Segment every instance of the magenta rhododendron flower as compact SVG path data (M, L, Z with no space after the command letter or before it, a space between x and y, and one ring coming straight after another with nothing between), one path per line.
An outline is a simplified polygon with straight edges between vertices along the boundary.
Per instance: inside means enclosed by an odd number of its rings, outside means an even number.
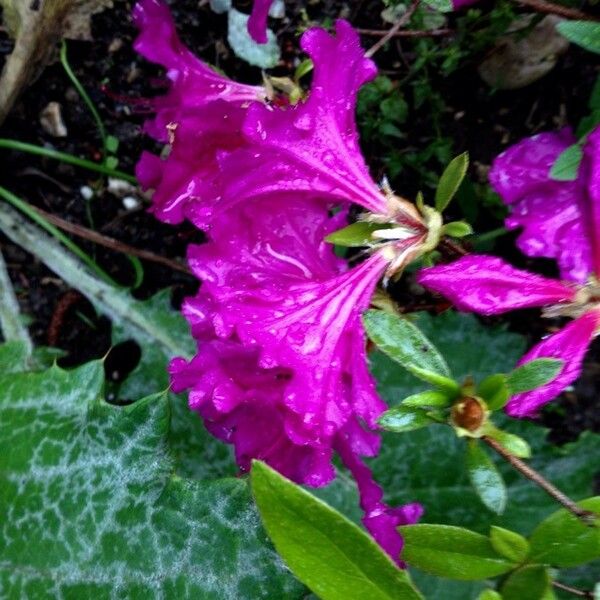
M376 420L385 408L367 368L366 341L359 314L369 306L372 291L388 262L378 253L351 271L322 238L340 225L340 215L332 218L319 200L288 201L285 213L278 213L279 198L273 196L222 214L211 229L209 243L190 247L189 264L203 283L198 297L187 301L184 311L199 345L199 354L188 364L177 358L171 365L174 388L180 391L191 386L190 406L202 415L211 433L235 446L236 457L242 469L248 469L252 458L261 458L295 481L313 486L324 486L336 476L331 459L336 450L356 477L365 514L364 523L381 545L397 559L402 545L395 526L416 521L421 509L414 505L393 510L382 503L382 492L359 457L377 455L380 441L376 431Z
M145 123L144 131L159 141L170 143L170 152L166 160L145 151L136 168L136 175L144 189L153 189L153 210L158 218L169 223L179 223L186 217L200 227L206 227L212 212L212 204L219 195L217 152L236 148L242 145L241 127L248 107L254 102L263 102L267 91L261 86L251 86L237 83L219 74L192 54L179 40L168 7L158 0L143 0L134 7L134 21L141 31L133 46L144 57L165 67L171 83L168 94L148 101L156 116Z
M600 251L597 247L597 232L600 225L596 200L599 196L598 161L599 131L590 135L584 149L584 158L580 166L578 178L574 181L557 181L550 178L549 173L554 162L561 153L576 141L569 128L557 133L544 133L523 140L499 155L493 163L489 176L491 184L511 210L511 214L506 221L507 228L523 228L517 243L522 252L529 256L553 258L557 261L563 278L581 282L585 281L592 271L600 272Z
M251 14L248 21L248 31L251 37L258 43L263 44L267 42L267 19L269 11L275 0L254 0Z
M600 288L595 282L582 286L550 279L512 267L499 258L476 255L470 255L450 264L425 269L419 273L418 280L422 285L447 297L460 309L487 315L499 314L515 309L538 306L544 307L548 316L565 316L576 317L574 321L557 333L548 337L536 346L520 360L519 365L541 357L562 359L565 364L555 379L540 388L513 396L506 407L507 414L515 417L534 416L540 407L552 400L580 375L583 357L593 337L600 332Z

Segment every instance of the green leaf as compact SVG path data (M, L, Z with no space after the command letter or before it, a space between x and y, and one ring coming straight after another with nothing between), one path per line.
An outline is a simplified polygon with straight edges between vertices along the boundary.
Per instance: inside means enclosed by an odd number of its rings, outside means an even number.
M600 497L594 497L576 503L583 508L599 515L594 526L587 525L571 513L565 509L561 509L547 518L535 529L530 538L531 550L531 559L558 567L573 567L593 560L600 557Z
M481 593L477 598L477 600L503 600L501 595L496 591L488 588L481 592Z
M532 390L542 386L550 382L557 376L564 366L564 361L552 358L539 358L528 362L518 367L507 376L507 384L510 390L511 394L519 393Z
M233 479L204 483L172 476L173 461L168 449L169 405L165 394L148 397L122 409L102 401L103 365L96 361L69 372L56 367L42 373L25 373L0 376L0 444L15 451L0 453L0 512L3 516L0 539L0 597L73 598L246 598L290 598L298 600L304 595L303 587L291 577L268 542L250 498L246 481Z
M488 423L485 430L485 435L497 441L507 450L512 454L520 458L529 458L531 455L531 449L528 443L519 436L503 431Z
M527 558L529 551L529 544L526 538L515 532L496 526L492 526L490 532L490 541L496 552L508 559L516 563L521 563Z
M228 13L228 32L227 39L231 47L236 55L251 65L266 69L276 66L280 58L280 49L275 34L269 29L267 29L267 43L263 44L257 44L250 36L247 29L248 16L232 8Z
M385 430L398 433L421 428L436 423L436 421L428 416L426 411L416 408L400 405L389 410L382 414L378 420L378 424Z
M389 558L369 536L339 513L304 490L259 461L254 461L251 472L252 490L265 527L277 550L297 577L323 600L345 600L349 598L413 600L422 597L413 586L407 572L396 567Z
M363 322L370 339L386 354L410 371L427 371L448 378L452 377L450 371L443 357L435 347L413 323L396 315L377 310L370 310L363 314Z
M440 178L435 195L435 207L438 212L443 212L453 198L466 174L469 163L469 156L466 152L453 159L448 165Z
M463 221L456 221L445 224L442 229L442 234L457 238L461 238L472 234L473 232L472 226Z
M436 10L440 12L452 12L454 9L451 0L424 0L425 4Z
M503 374L495 374L485 378L479 385L477 389L477 395L483 399L488 407L492 411L501 409L508 401L510 394L507 384L507 377Z
M553 164L549 174L550 178L559 181L572 181L577 179L579 167L583 156L583 152L580 144L576 143L563 150Z
M498 470L478 441L473 439L468 441L466 463L468 473L473 486L483 503L492 511L497 514L501 514L505 508L507 500L507 491L503 480Z
M431 390L412 395L406 398L402 402L402 406L407 407L428 407L441 408L449 406L451 400L447 395L442 392Z
M294 74L294 80L299 81L303 77L309 73L314 69L314 65L312 60L307 58L300 62L300 63L296 68Z
M408 564L437 576L463 580L479 580L500 575L513 569L515 565L498 554L493 548L489 539L485 536L460 527L441 525L420 524L403 526L399 528L404 538L404 547L401 556Z
M379 223L371 223L363 221L358 221L334 232L325 237L325 241L339 246L348 247L359 247L366 246L373 242L371 235L374 231L387 228L387 226Z
M522 568L510 575L501 588L502 600L545 600L546 595L551 585L551 580L548 571L544 567L537 565L530 565Z
M0 344L0 374L3 375L10 373L19 372L26 370L29 362L29 358L30 350L25 342L19 341L11 341Z
M570 41L578 45L591 52L600 53L600 24L595 22L585 21L563 21L557 24L557 30Z

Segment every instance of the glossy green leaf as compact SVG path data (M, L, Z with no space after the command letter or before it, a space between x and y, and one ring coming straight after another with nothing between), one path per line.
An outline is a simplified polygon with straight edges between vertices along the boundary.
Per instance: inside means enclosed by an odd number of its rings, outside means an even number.
M469 156L466 152L453 159L448 165L440 178L435 195L435 207L438 212L443 212L453 198L466 174L469 163Z
M402 402L402 406L407 407L429 407L440 408L449 406L452 399L442 392L433 390L429 390L416 394L414 394L406 398Z
M363 221L358 221L334 232L325 237L325 240L330 243L345 247L359 247L366 246L373 242L372 233L378 230L388 228L380 223L371 223Z
M422 597L412 584L407 571L399 569L367 534L335 510L259 461L254 461L251 473L252 488L264 525L276 548L295 575L323 600L345 600L349 598L415 600Z
M569 21L565 20L557 24L557 30L570 41L578 45L591 52L600 53L600 23L589 21Z
M404 538L405 543L401 557L410 565L437 576L463 580L474 580L485 579L505 573L514 568L514 564L498 554L493 548L489 539L485 536L463 528L445 525L420 524L403 526L399 528Z
M507 377L503 374L495 374L487 377L480 383L477 389L477 395L481 397L486 403L489 409L493 411L501 409L508 401L510 394L507 384Z
M501 587L502 600L546 600L547 595L551 585L551 580L548 571L544 567L536 565L523 567L508 577Z
M173 461L168 448L169 404L165 394L148 397L122 409L102 401L103 365L95 361L69 372L56 367L41 373L23 373L0 376L0 446L13 450L0 453L0 514L4 515L0 527L0 598L186 598L290 598L298 600L305 594L303 586L293 579L268 542L250 498L247 482L233 478L204 483L172 476Z
M405 368L413 372L420 372L427 371L448 378L452 377L450 371L443 357L435 347L415 325L407 319L379 310L370 310L363 314L363 322L370 338L378 347L382 351L399 363Z
M507 500L507 491L502 477L495 465L482 447L478 440L469 440L467 444L466 466L469 476L474 488L485 506L495 513L500 514L504 511Z
M551 179L559 181L572 181L577 179L578 172L581 161L583 157L583 152L580 144L577 143L570 146L563 151L562 151L553 164L549 174Z
M382 414L378 420L378 424L385 430L398 433L421 428L436 423L436 421L427 415L426 411L419 408L400 405L389 410Z
M579 519L565 509L559 510L546 519L535 529L530 538L531 550L531 559L558 567L573 567L600 558L600 496L583 500L577 503L581 507L598 515L595 526L586 525Z
M527 558L529 551L529 544L526 538L516 532L496 526L492 526L490 532L490 541L496 552L515 563L521 563Z
M565 362L559 359L547 358L539 358L528 362L518 367L507 376L507 384L512 394L533 390L546 384L554 379L562 369Z
M467 223L463 221L456 221L445 224L442 229L442 233L451 237L460 238L473 234L472 226Z

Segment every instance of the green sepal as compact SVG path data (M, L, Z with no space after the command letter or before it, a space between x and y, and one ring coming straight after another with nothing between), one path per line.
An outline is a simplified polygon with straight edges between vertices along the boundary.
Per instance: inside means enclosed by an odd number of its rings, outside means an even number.
M470 224L464 221L456 221L445 224L442 229L442 235L446 235L451 237L460 238L473 234L473 230Z
M512 561L518 563L524 562L528 555L530 547L526 538L515 532L496 526L492 526L490 530L490 540L493 547L499 554Z
M441 176L435 194L435 208L439 213L443 212L453 198L466 174L469 163L469 157L467 151L451 160Z
M409 396L402 401L402 406L409 407L418 407L416 408L428 407L441 408L449 406L452 400L447 395L440 391L429 390Z
M499 373L487 377L480 383L477 389L477 395L485 401L489 410L493 411L503 408L510 398L510 392L507 383L507 376Z
M427 412L419 408L415 408L407 406L400 405L385 412L379 417L378 422L382 429L393 432L399 433L418 429L436 423L437 421L428 416Z
M358 221L343 228L333 232L324 238L327 242L340 246L347 247L360 247L367 246L373 242L372 233L378 230L390 228L392 225L378 223L374 223L363 221Z
M494 550L488 537L461 527L431 524L404 525L398 528L404 539L404 547L401 557L409 566L417 568L436 576L468 581L485 579L503 574L517 566L500 555Z
M480 444L478 440L470 439L467 444L466 464L469 477L474 488L482 502L488 509L497 514L502 514L505 508L507 500L507 490L503 479L497 468Z
M589 525L565 509L558 510L539 524L530 537L531 552L529 557L537 562L563 568L578 566L600 557L600 497L595 497L577 502L578 506L598 515L595 524Z
M539 358L528 362L518 367L507 375L507 384L511 394L515 394L532 390L547 384L555 378L560 372L564 365L564 361L559 359L551 358Z

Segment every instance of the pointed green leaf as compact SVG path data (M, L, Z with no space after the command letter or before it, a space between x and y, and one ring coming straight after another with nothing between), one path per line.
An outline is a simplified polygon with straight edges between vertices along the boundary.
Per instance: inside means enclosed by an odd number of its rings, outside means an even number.
M474 488L485 506L495 513L500 514L504 511L507 499L507 492L503 479L495 465L477 440L469 440L467 446L467 454L466 465L469 476Z
M530 565L522 568L510 575L501 587L501 592L503 600L545 600L548 592L551 586L551 581L549 573L544 567L537 565Z
M583 156L583 152L580 144L573 144L561 152L561 153L554 162L550 171L550 178L559 181L572 181L577 179L579 167Z
M362 221L358 221L334 232L325 237L325 241L339 246L348 247L359 247L366 246L373 242L372 233L377 230L389 228L387 225L379 223L373 223Z
M532 560L558 567L573 567L593 560L600 557L600 497L595 497L577 502L579 506L598 515L595 525L587 525L567 510L562 509L554 513L539 524L530 537L531 551Z
M366 598L374 600L415 600L422 597L411 582L407 571L398 569L376 543L369 536L339 513L301 488L285 478L260 461L254 461L251 473L252 489L264 524L278 551L296 576L323 600L345 600L349 598Z
M0 376L0 447L13 450L0 453L0 557L0 598L115 598L173 599L184 598L303 598L305 588L292 578L268 542L252 503L246 482L234 478L204 483L172 476L173 462L168 449L169 407L165 393L149 397L122 409L102 401L103 367L99 361L68 371L55 367L41 373L23 373Z
M442 229L442 234L452 237L461 238L472 234L473 232L471 225L463 221L456 221L445 224Z
M516 563L521 563L527 558L529 551L529 544L526 538L515 532L496 526L492 526L490 532L490 541L496 552L508 559Z
M591 52L600 53L600 23L589 21L576 21L562 21L557 24L557 30L570 41L578 45Z
M303 77L312 71L314 67L313 61L307 58L300 62L300 63L296 68L294 74L294 80L299 81Z
M518 367L507 376L507 384L512 394L533 390L546 384L553 380L560 372L565 364L563 360L551 358L539 358L528 362Z
M518 436L504 431L497 428L490 423L488 423L485 430L485 435L497 441L510 453L520 458L529 458L531 455L531 449L529 445L525 440Z
M379 417L378 424L385 430L398 433L418 429L436 423L436 421L428 416L426 411L419 408L408 407L401 405L388 410Z
M488 407L492 411L502 409L507 402L510 396L509 390L507 384L507 377L503 374L494 374L484 379L477 388L477 395L483 399Z
M432 407L441 408L449 406L452 399L442 392L430 390L409 396L402 401L402 406L409 407Z
M454 10L453 4L452 4L451 0L424 0L425 4L426 4L435 10L441 12L450 12Z
M469 163L469 156L466 152L452 159L452 160L445 169L439 181L435 196L435 207L438 212L443 212L453 198L466 174Z
M407 369L412 370L427 371L450 378L451 374L444 359L435 347L414 324L404 318L380 310L370 310L363 314L363 321L367 332L371 340L384 352Z
M405 543L401 557L409 565L440 577L463 580L487 579L510 571L515 565L498 554L493 548L489 539L485 536L460 527L442 525L420 524L403 526L399 528L404 538Z

